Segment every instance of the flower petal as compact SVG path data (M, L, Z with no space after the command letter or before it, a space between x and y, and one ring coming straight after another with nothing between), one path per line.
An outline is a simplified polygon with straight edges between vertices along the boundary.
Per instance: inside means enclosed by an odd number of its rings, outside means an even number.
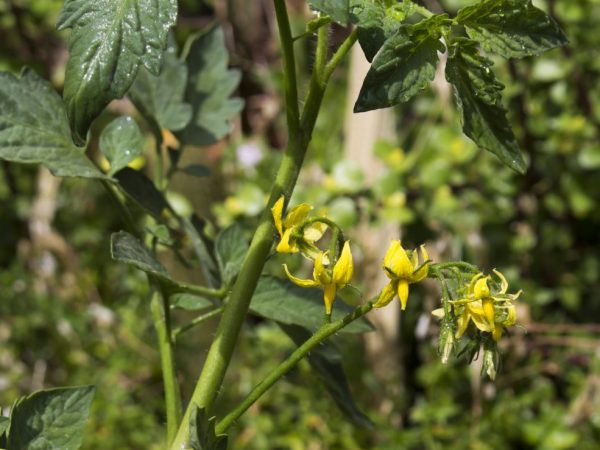
M349 243L347 240L344 244L341 254L333 269L333 282L340 286L344 286L350 282L352 278L354 269L353 264L353 259Z
M312 208L309 204L303 203L296 206L290 210L285 219L283 224L285 228L289 228L297 226L305 220L309 213Z
M283 195L282 194L278 200L275 203L271 209L272 214L275 226L281 238L283 235L283 229L282 220L283 210L285 199Z
M391 302L396 295L396 288L393 286L394 282L390 282L383 288L377 300L374 305L375 308L380 308L385 306Z
M289 279L293 282L299 286L304 287L314 287L319 286L319 283L314 280L305 279L301 279L291 274L288 269L286 264L284 264L283 267L286 274Z
M321 239L321 238L327 229L327 225L320 222L316 222L305 228L303 234L304 240L310 243L313 243Z
M483 277L485 278L478 279L474 285L473 292L476 299L482 299L490 297L490 290L488 285L488 281L489 277Z
M499 293L504 295L507 291L508 287L508 282L503 274L499 271L495 269L493 269L493 271L500 280L501 289Z
M495 314L494 303L493 298L489 297L483 299L482 302L483 316L487 321L493 332L495 329Z
M276 251L280 253L294 253L298 252L298 248L296 244L291 240L291 235L293 230L292 228L286 229L281 237L281 239L276 247Z
M401 303L401 309L405 311L407 303L409 292L409 285L407 281L403 279L400 279L398 283L397 289L397 293Z
M332 283L331 277L326 268L324 264L327 252L320 252L315 259L313 274L313 278L317 281L322 285L326 285Z
M333 304L335 300L337 289L336 284L332 283L324 286L324 299L326 314L330 315L332 311Z

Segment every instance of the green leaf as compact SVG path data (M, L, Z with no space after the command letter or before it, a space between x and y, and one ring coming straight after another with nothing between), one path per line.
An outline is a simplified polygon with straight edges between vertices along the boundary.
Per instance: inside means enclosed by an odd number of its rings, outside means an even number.
M38 391L17 401L11 413L10 427L8 433L7 450L46 450L50 449L75 450L81 447L84 432L95 390L93 386L61 388Z
M383 46L374 59L370 69L364 81L354 108L354 112L363 112L376 109L389 107L408 100L418 92L427 86L434 77L438 60L437 51L444 51L444 45L440 42L441 28L447 26L450 22L445 14L421 21L414 25L403 25L396 34L386 40Z
M212 173L208 167L201 164L192 164L178 170L192 176L199 177L207 177Z
M349 8L349 0L309 0L310 7L314 9L322 12L330 16L334 21L343 25L347 25L350 19Z
M230 132L229 121L242 109L243 101L238 98L229 98L238 86L241 76L240 71L228 69L229 56L225 46L223 32L220 27L215 27L196 39L192 44L187 58L189 71L188 85L186 91L186 101L192 104L193 109L192 120L185 129L178 134L179 140L190 145L204 146L213 144L221 139Z
M84 154L84 150L75 146L72 140L65 107L61 99L48 82L42 79L29 69L24 69L19 79L8 73L0 72L0 159L22 163L40 163L47 167L55 176L64 176L98 178L104 178L103 174L98 170Z
M158 220L162 220L162 211L167 208L167 203L162 193L157 189L152 181L143 173L133 169L126 167L115 174L115 178L119 181L120 188L133 200L140 206Z
M200 296L192 294L186 293L179 293L170 296L169 298L170 304L172 308L177 308L187 310L192 310L194 311L206 308L214 304L210 300Z
M75 138L79 142L84 142L90 124L111 100L122 97L131 86L141 65L157 76L160 71L163 51L166 47L168 30L175 22L177 14L177 0L66 0L58 20L58 30L72 28L69 43L70 58L67 64L65 76L64 97Z
M124 231L111 234L111 257L115 260L131 265L155 277L168 284L177 284L171 279L169 274L165 268L143 244L134 236Z
M192 106L184 101L184 96L188 78L188 69L184 62L180 61L177 56L177 49L175 43L171 42L164 53L162 70L158 76L154 75L142 66L139 71L135 81L130 90L129 95L136 107L147 120L159 129L168 129L172 131L182 130L190 122L192 115Z
M324 311L323 290L316 288L305 288L295 285L291 281L270 276L262 276L259 281L250 305L250 311L259 316L277 321L284 324L299 325L314 331L323 324ZM342 329L341 332L360 333L374 330L372 325L365 318L360 318ZM334 303L331 320L336 321L354 310L338 297Z
M2 439L9 426L10 422L10 421L7 417L1 416L0 417L0 439Z
M240 270L245 257L248 251L248 244L246 239L243 234L242 229L237 223L222 231L218 235L215 242L216 258L223 281L229 285L237 275Z
M126 167L132 161L139 156L143 154L144 143L144 139L140 130L134 119L128 116L123 116L115 119L107 126L103 130L100 137L99 144L100 149L110 163L109 176Z
M216 417L211 417L209 418L204 408L198 408L196 405L192 410L190 418L190 443L193 450L227 450L227 435L215 435L215 425Z
M456 20L465 26L469 36L475 40L479 41L486 50L497 53L506 58L519 57L538 54L567 43L567 39L563 32L555 21L543 11L535 7L530 0L488 0L459 10Z
M504 86L497 81L491 69L492 62L479 54L476 42L463 38L459 38L450 46L446 69L446 79L454 86L454 96L462 118L463 132L479 146L493 153L505 164L520 173L525 173L526 165L510 125L506 117L506 111L502 105L501 91Z
M354 0L351 5L351 10L350 15L352 22L356 24L359 43L368 61L371 62L376 54L383 45L387 39L391 37L400 28L402 20L409 15L412 10L412 2L405 2L399 3L392 8L387 9L383 3L359 0Z
M360 426L371 428L373 425L372 421L359 409L355 403L343 368L341 355L335 346L329 342L322 342L320 345L311 350L308 356L308 360L315 373L333 398L336 404L348 419ZM298 346L302 345L305 341L311 337L311 333L301 326L278 324L283 330L294 342Z

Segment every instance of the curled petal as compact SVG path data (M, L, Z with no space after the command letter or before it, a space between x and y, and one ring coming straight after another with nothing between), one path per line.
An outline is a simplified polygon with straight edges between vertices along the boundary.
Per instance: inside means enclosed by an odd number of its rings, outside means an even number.
M467 307L465 307L461 315L458 319L457 324L456 338L458 339L459 338L463 335L467 328L470 320L470 315L469 315Z
M477 328L481 331L487 332L491 332L492 328L485 317L483 308L480 302L473 302L465 306L465 309L467 309L469 317L474 323Z
M423 264L418 268L418 260L415 266L415 270L411 278L411 282L415 283L420 281L427 277L429 268L429 258L424 244L420 246L421 253L423 260ZM416 255L416 249L414 253Z
M507 291L508 287L508 282L503 274L499 271L495 269L493 269L493 271L500 280L501 289L499 293L504 295Z
M390 282L383 288L377 300L374 305L375 308L380 308L385 306L392 301L396 294L396 290L393 285L395 283Z
M407 281L403 279L398 280L397 293L401 303L401 310L405 310L407 303L409 292L409 285Z
M469 284L468 291L471 294L475 293L474 292L474 288L477 281L483 277L484 277L484 274L480 272L481 273L476 274L471 280Z
M275 226L280 236L283 237L283 227L282 220L283 210L285 199L283 195L282 194L278 200L275 203L271 209L272 214Z
M495 329L495 316L494 303L493 298L489 297L483 299L482 302L483 316L487 321L493 332Z
M475 284L474 283L473 293L476 299L482 299L490 297L490 290L488 284L488 277L484 277L477 280Z
M322 285L326 285L332 283L331 277L326 268L324 264L325 262L325 258L327 258L326 252L320 252L315 259L313 274L314 279Z
M305 203L303 203L296 206L290 210L285 219L283 224L286 229L300 225L306 218L313 207Z
M303 279L296 277L290 273L288 269L286 264L284 264L283 267L286 274L289 279L297 285L303 287L314 287L319 286L319 283L314 280L304 279Z
M353 259L349 243L347 240L344 244L341 254L333 269L333 282L340 286L344 286L350 282L352 278L354 269L353 264Z
M333 304L335 300L337 289L336 285L332 283L324 286L324 299L326 314L330 315L332 311Z
M310 243L313 243L321 239L327 228L327 225L320 222L316 222L305 228L303 234L304 240Z

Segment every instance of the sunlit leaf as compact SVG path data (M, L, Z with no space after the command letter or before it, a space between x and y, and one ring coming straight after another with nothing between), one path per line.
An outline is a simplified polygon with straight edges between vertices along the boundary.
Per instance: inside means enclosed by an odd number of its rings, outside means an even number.
M143 154L144 140L140 130L134 119L128 116L123 116L115 119L107 126L103 130L100 137L99 144L100 149L110 163L110 168L109 175L112 175L126 166L139 156Z

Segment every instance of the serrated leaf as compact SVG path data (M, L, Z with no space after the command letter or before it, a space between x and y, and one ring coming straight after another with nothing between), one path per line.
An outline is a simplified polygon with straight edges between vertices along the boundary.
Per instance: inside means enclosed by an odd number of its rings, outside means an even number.
M462 8L458 13L456 20L465 26L469 36L481 43L486 50L497 53L506 58L521 57L538 54L567 43L567 39L563 32L555 21L543 11L535 7L530 0L487 0L472 6Z
M90 124L111 100L122 97L132 84L141 65L145 67L152 73L158 75L161 65L162 54L167 44L168 29L175 23L177 12L177 0L66 0L58 20L58 30L72 28L69 40L70 57L67 64L65 76L64 97L75 139L83 143Z
M167 208L167 203L162 193L156 188L154 184L146 175L139 171L126 167L115 174L115 178L119 181L119 186L127 195L130 198L155 218L161 220L163 210Z
M172 41L165 51L163 58L163 65L159 75L154 75L142 66L139 70L136 79L130 90L129 95L136 107L146 119L160 129L168 129L172 131L178 131L184 128L192 118L192 106L184 101L184 97L188 78L188 70L186 64L177 58L177 47Z
M190 416L190 443L193 450L227 450L227 435L215 435L215 417L208 417L205 409L194 406L194 407Z
M49 83L29 69L25 69L18 78L11 74L0 72L0 159L22 163L40 163L47 167L55 176L101 178L105 177L91 162L85 155L84 150L73 143L65 107L60 97L54 90Z
M207 177L212 173L208 167L201 164L192 164L180 169L180 171L192 176L199 177Z
M172 308L177 308L186 310L190 310L194 311L206 308L214 304L210 300L200 296L192 294L186 293L179 293L170 296L169 298L170 304Z
M111 234L111 256L113 259L135 267L155 277L168 284L175 284L166 269L138 239L132 235L124 231Z
M248 250L248 243L243 234L242 228L238 224L234 224L220 232L215 241L215 247L216 257L220 272L223 280L226 284L230 284L240 271L243 262Z
M139 128L134 119L128 116L123 116L117 118L104 128L100 136L99 145L100 149L110 163L109 176L126 167L132 161L139 156L143 154L144 142L143 136Z
M376 54L383 45L387 39L397 32L401 25L401 21L396 13L392 16L384 4L377 2L355 0L351 3L350 12L351 21L357 26L358 40L367 60L371 62ZM411 11L411 2L402 2L397 5L399 12L395 8L394 12L402 14L406 17Z
M285 324L298 325L314 331L323 324L324 311L323 290L316 288L305 288L295 285L291 281L270 276L264 276L259 279L257 287L251 301L250 310L253 314ZM360 318L342 329L341 332L358 333L373 331L373 326L364 318ZM334 303L332 314L332 321L340 319L354 310L338 297Z
M347 25L350 19L349 8L349 0L309 0L310 7L314 9L322 12L328 15L336 22L343 25Z
M11 419L7 442L7 450L47 450L51 449L70 450L75 450L81 447L84 432L95 390L94 386L84 386L53 389L36 392L17 401L11 413Z
M359 409L355 403L343 368L341 355L333 343L323 341L320 345L311 350L308 356L308 360L315 373L323 384L334 400L336 404L348 419L357 425L372 428L373 422ZM278 324L283 330L294 342L298 346L302 345L305 341L311 337L311 333L303 327L292 325Z
M192 120L185 129L178 134L178 139L186 144L202 146L211 145L230 133L230 120L242 109L243 101L238 98L229 98L240 83L241 74L238 70L228 69L229 56L225 45L223 32L220 27L215 27L196 39L192 44L187 58L189 71L188 84L186 91L186 101L190 103L193 109Z
M396 34L386 40L381 49L374 59L361 88L358 98L354 107L354 112L360 112L389 107L408 100L418 92L427 86L434 77L438 60L437 51L444 51L445 47L440 41L440 28L449 24L446 15L432 17L413 25L403 25Z
M455 98L462 120L463 132L479 146L495 154L502 162L518 172L525 173L526 165L509 122L506 117L506 111L502 104L501 92L503 85L497 81L491 69L492 62L479 54L476 42L463 38L459 38L450 46L446 69L446 79L453 85Z

